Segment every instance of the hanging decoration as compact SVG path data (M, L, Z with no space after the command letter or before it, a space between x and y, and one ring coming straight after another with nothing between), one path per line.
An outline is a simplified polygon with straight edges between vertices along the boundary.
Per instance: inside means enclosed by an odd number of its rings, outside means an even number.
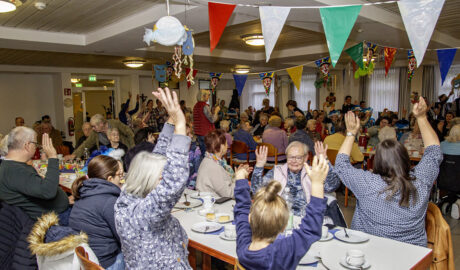
M177 18L168 15L163 17L158 20L152 29L145 29L145 33L142 40L150 46L150 42L155 42L165 46L170 46L177 45L181 46L185 42L187 38L187 34L184 27Z
M243 90L247 79L248 77L249 76L245 74L243 75L233 74L233 76L235 83L236 88L238 92L238 96L241 96Z
M363 64L364 67L357 70L354 75L355 79L358 79L359 77L368 76L372 74L374 70L374 53L375 55L377 49L377 45L373 43L367 41L366 45L367 49L366 60Z
M161 82L165 82L166 80L166 70L167 66L165 65L154 65L155 77L157 81Z
M347 40L358 16L360 12L362 5L357 5L355 6L333 7L320 8L320 13L323 25L324 30L326 37L332 64L334 68L339 59L342 51Z
M303 66L296 66L298 67L294 67L286 69L286 70L290 77L296 87L299 92L300 90L301 81L303 70Z
M443 85L446 77L447 75L456 53L457 49L454 48L452 49L437 50L437 53L440 71L442 81L441 85Z
M186 77L188 88L190 88L190 85L194 85L195 84L194 79L197 72L197 70L193 70L194 66L193 54L195 46L194 39L193 40L192 30L189 30L186 26L187 34L187 39L182 47L182 52L183 50L184 57L183 61L184 65L189 65L189 68L187 68L186 69ZM190 70L191 70L193 71L191 73ZM188 72L187 69L189 70Z
M346 50L345 51L352 59L356 65L357 64L360 68L364 68L363 57L363 42L361 42L353 46Z
M264 39L265 47L266 58L266 62L268 62L271 54L279 36L284 25L287 17L290 11L290 8L283 7L261 6L259 9L260 18L262 27L262 31Z
M211 85L212 93L214 94L219 81L220 81L221 78L223 74L221 73L217 73L211 72L210 74L211 80L210 87Z
M426 50L429 43L441 11L445 0L401 0L397 2L398 4L399 10L403 20L407 34L413 50L413 53L417 63L417 67L421 64Z
M454 89L460 89L460 74L456 74L458 75L456 77L452 79L451 84L452 85Z
M332 85L332 82L329 75L330 67L331 62L330 57L325 57L323 58L315 61L315 63L320 70L321 72L321 78L315 81L315 87L317 88L321 88L321 85L325 87L327 86L325 85Z
M226 25L234 10L236 5L225 4L208 2L209 27L210 39L210 49L211 53L214 50L218 43L224 30Z
M396 54L397 49L395 48L385 47L384 50L385 68L385 77L387 76L389 69L395 58L394 57Z
M268 97L270 93L270 90L273 79L273 77L275 73L273 72L262 72L264 73L259 73L259 76L262 81L263 85L265 89L266 96Z
M180 78L181 77L182 69L182 47L180 46L175 46L175 52L173 56L174 65L174 69L176 77Z
M409 50L408 53L408 78L410 82L412 78L415 70L417 66L417 61L414 54L413 50Z
M186 68L186 72L187 84L188 90L190 87L190 86L195 84L194 79L198 71L197 69Z

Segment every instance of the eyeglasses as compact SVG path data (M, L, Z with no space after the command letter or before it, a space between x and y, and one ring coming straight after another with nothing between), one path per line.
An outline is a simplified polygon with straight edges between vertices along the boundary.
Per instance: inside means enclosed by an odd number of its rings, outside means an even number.
M292 161L302 161L304 158L304 156L287 156L287 160Z
M41 145L37 142L31 141L27 142L30 143L34 144L37 148L41 148Z

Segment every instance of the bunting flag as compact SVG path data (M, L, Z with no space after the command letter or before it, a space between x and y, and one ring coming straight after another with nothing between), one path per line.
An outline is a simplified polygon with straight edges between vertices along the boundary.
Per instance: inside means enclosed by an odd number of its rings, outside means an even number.
M221 73L217 73L211 72L210 75L211 79L211 83L210 83L212 91L213 95L214 94L218 83L220 80L223 74Z
M345 51L360 68L364 68L363 59L363 43L361 42L351 47L346 50Z
M224 30L224 29L236 6L237 5L224 4L208 2L209 27L210 39L210 51L212 52L217 45Z
M437 50L437 53L440 71L442 82L441 86L442 85L443 85L451 65L456 53L457 49L453 48L454 49L449 49Z
M193 71L191 75L192 79L192 80L187 79L189 78L191 69L190 68L186 68L186 72L187 84L188 90L192 84L192 81L194 85L193 79L195 78L195 77L198 71L197 69L193 69Z
M321 82L325 88L327 84L330 80L329 76L330 66L331 62L330 57L325 57L321 59L315 61L315 63L320 70L321 71L322 79L318 80L317 79L317 83L315 83L316 88L320 88L319 84L320 86Z
M154 65L155 75L156 80L160 82L165 82L166 80L166 69L167 65Z
M299 66L295 67L289 68L288 67L287 72L296 87L298 91L300 91L301 79L303 70L303 66Z
M386 47L384 49L385 68L385 77L387 76L389 69L392 63L393 63L394 57L396 53L397 49L396 48L392 48Z
M268 97L270 93L270 91L271 85L273 80L274 72L265 72L263 73L259 73L260 79L262 80L264 88L265 88L266 96Z
M326 38L333 67L336 65L347 40L358 16L360 12L362 5L357 5L356 6L334 7L320 8L320 13Z
M437 22L445 0L399 0L397 3L411 44L418 67L421 63Z
M248 75L241 75L233 74L233 77L235 82L236 88L238 92L238 96L241 96L241 94L244 88L246 81L248 77Z
M417 67L417 61L415 57L414 52L413 50L408 50L408 79L410 82L412 78L416 67Z
M289 15L290 9L289 7L280 7L264 6L260 6L259 9L261 23L265 46L266 62L268 62L271 54L279 36L284 25L287 17Z

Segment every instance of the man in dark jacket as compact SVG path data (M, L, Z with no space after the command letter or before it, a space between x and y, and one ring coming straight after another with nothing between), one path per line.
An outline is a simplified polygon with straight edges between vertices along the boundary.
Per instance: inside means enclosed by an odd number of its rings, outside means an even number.
M307 133L305 129L307 124L307 120L304 116L300 116L295 119L296 132L292 134L289 138L289 144L294 141L298 141L303 143L307 145L309 149L310 153L311 151L314 156L315 154L314 143L313 141Z

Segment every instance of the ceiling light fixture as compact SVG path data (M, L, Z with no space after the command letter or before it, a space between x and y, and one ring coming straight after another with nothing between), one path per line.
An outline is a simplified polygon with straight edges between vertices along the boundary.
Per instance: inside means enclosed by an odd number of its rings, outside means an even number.
M0 13L4 13L9 12L16 10L16 5L14 0L0 0Z
M265 44L263 35L259 33L255 34L250 34L241 36L241 37L246 44L253 46L262 46Z
M235 68L235 73L240 74L245 74L249 73L250 69L251 68L237 68L236 70Z
M77 78L71 78L71 83L78 83L79 81L79 79Z
M126 66L132 68L138 68L143 66L146 62L145 60L124 60L123 63Z

